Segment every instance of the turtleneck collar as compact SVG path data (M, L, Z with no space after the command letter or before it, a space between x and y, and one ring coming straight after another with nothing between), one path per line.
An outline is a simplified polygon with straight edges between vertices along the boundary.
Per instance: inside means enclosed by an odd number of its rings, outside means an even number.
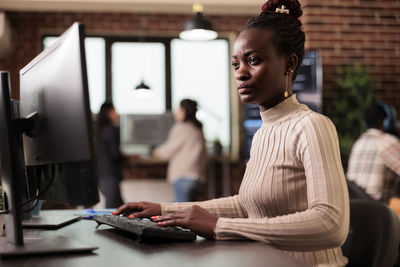
M275 106L265 111L261 112L260 113L263 123L272 123L277 121L298 108L301 104L297 101L295 93Z

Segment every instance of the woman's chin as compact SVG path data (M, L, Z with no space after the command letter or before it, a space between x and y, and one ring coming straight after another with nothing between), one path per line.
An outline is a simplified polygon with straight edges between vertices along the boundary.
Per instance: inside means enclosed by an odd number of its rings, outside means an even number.
M240 97L242 103L247 104L258 104L256 103L255 103L254 99L255 98L251 96L253 95L245 94L241 94Z

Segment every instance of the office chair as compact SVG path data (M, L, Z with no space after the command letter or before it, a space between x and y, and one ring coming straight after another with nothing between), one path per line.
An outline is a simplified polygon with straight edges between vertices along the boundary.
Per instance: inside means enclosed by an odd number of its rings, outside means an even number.
M400 224L396 213L386 205L375 200L357 199L350 199L350 229L349 234L342 248L343 253L349 260L348 266L377 267L392 267L396 261L399 249L400 239Z
M360 187L354 182L347 179L346 180L348 188L349 196L350 199L362 199L373 200L373 198L366 193L364 189Z

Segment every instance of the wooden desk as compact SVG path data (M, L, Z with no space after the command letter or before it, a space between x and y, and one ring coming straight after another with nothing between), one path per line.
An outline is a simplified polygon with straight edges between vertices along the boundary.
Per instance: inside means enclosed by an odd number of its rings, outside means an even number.
M243 241L220 241L206 240L198 237L196 242L160 244L140 244L133 239L117 233L110 227L102 225L99 230L95 230L96 222L88 220L82 220L52 232L99 247L94 253L41 256L0 260L0 266L5 267L27 266L48 267L104 267L119 267L132 266L155 267L183 266L200 267L255 267L266 266L277 267L304 266L288 256L284 256L277 250L262 243ZM43 211L42 216L50 213L56 211Z
M128 161L124 163L123 168L123 174L124 178L129 179L146 179L150 178L152 179L156 178L157 179L161 179L165 180L167 175L168 161L152 158L147 158L134 156L130 156Z

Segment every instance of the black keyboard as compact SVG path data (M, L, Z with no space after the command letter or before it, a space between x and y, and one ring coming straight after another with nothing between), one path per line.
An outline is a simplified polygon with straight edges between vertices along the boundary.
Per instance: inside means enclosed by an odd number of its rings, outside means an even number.
M155 242L178 241L191 241L196 240L196 234L189 229L185 229L178 227L160 227L154 222L149 219L145 218L129 218L124 216L114 215L94 215L93 219L98 223L97 228L102 224L106 224L116 228L120 230L134 234L140 242Z

